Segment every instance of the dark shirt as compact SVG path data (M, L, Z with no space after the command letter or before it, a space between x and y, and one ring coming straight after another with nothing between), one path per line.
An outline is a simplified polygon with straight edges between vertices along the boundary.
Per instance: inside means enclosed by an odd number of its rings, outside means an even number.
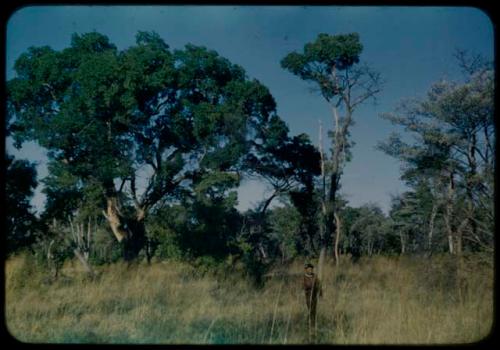
M310 275L305 274L304 276L303 283L303 287L305 291L307 294L312 293L315 297L319 292L320 296L322 294L320 281L314 273Z

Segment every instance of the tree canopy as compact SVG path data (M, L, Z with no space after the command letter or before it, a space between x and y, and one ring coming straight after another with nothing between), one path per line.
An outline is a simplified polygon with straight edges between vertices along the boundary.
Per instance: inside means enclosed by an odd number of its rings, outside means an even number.
M382 117L405 128L414 138L413 142L406 141L401 135L394 133L384 142L380 143L378 147L386 153L402 161L402 178L418 192L423 183L427 182L431 189L429 198L421 200L419 206L425 202L432 203L433 209L428 210L429 222L429 243L432 237L434 221L439 210L442 214L448 237L450 253L461 252L463 240L491 250L493 234L493 208L491 200L494 192L493 171L495 166L494 135L494 72L492 64L478 56L472 57L463 51L457 51L456 58L466 78L462 82L442 80L432 85L424 99L409 99L402 101L396 111L391 113L384 113Z
M138 32L135 45L121 51L102 34L93 32L81 35L73 34L70 47L58 51L45 47L33 47L19 57L15 64L16 77L7 82L9 119L13 120L10 127L18 147L25 141L34 140L48 150L50 175L45 179L48 208L54 212L71 211L87 195L99 196L113 232L119 241L132 242L139 248L144 245L142 222L152 207L166 201L190 200L205 203L223 200L231 207L236 203L235 193L230 190L238 185L243 171L272 172L270 164L259 166L274 161L286 164L286 176L305 177L296 163L302 161L300 152L315 152L304 135L289 139L287 126L276 113L276 104L268 89L256 80L249 79L241 67L218 55L215 51L189 44L180 50L172 50L155 32ZM307 161L314 162L314 158L306 157Z

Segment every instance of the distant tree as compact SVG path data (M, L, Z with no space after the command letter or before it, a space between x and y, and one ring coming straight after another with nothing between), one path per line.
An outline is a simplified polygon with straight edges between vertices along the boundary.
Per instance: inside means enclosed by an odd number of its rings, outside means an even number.
M354 221L350 226L349 231L349 235L357 238L361 255L368 255L370 256L381 253L385 247L386 236L388 232L387 219L380 208L373 204L368 204L358 208L359 212L356 219Z
M395 113L386 113L381 116L396 124L400 125L415 136L415 142L411 144L403 141L400 135L394 134L385 142L378 145L381 150L401 160L403 164L403 177L410 185L420 183L422 178L429 178L431 182L434 208L429 214L428 222L432 222L439 207L443 207L443 217L447 233L450 253L461 253L464 239L470 243L491 251L493 240L493 170L495 165L493 108L494 84L494 71L492 65L478 56L472 57L462 51L458 51L456 57L465 74L465 82L454 82L440 81L432 86L425 99L404 101Z
M136 44L120 52L103 34L94 32L81 35L73 35L70 47L57 52L49 47L32 47L15 61L16 77L7 82L8 112L13 121L12 132L18 146L29 140L35 140L48 150L50 175L47 180L48 207L56 213L65 213L76 209L72 201L78 201L89 186L100 195L100 206L116 239L122 243L126 260L134 260L146 244L145 219L154 206L186 196L196 197L200 186L207 191L226 191L228 184L234 185L238 183L241 160L251 145L275 119L275 102L268 90L257 81L247 79L244 70L211 50L189 44L182 50L170 51L168 46L156 33L139 32L136 37Z
M357 261L361 255L361 238L357 230L351 230L351 228L361 214L358 208L354 208L349 206L347 206L342 210L341 214L343 222L342 228L343 236L341 248L346 254L350 254L353 261Z
M359 58L363 49L357 33L342 35L330 35L322 33L318 35L315 41L305 45L302 53L293 52L287 55L281 62L282 67L302 79L314 83L322 96L332 108L334 125L333 131L329 132L332 153L330 157L322 153L322 187L321 191L322 203L321 245L320 258L320 270L323 263L327 247L336 231L336 225L335 218L336 210L335 206L337 193L340 187L340 180L345 162L351 158L350 149L352 143L349 139L349 127L353 125L353 115L358 106L376 95L380 91L381 83L380 76L366 65L359 64ZM342 117L338 114L339 109L345 113Z
M393 198L391 209L389 214L392 220L394 232L399 236L400 242L400 254L405 254L414 249L417 242L422 238L424 218L419 207L420 202L414 192L405 192L404 194Z
M33 213L33 209L30 202L37 184L37 173L34 164L24 160L15 159L14 156L6 154L5 157L5 211L5 235L7 246L6 250L8 254L32 245L35 241L37 230L37 219Z

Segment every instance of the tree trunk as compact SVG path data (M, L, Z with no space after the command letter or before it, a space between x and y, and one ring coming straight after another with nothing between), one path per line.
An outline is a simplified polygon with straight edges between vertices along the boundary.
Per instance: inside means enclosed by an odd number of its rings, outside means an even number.
M74 254L82 264L84 268L91 277L95 277L95 273L89 263L90 252L91 248L91 220L89 216L87 227L87 232L85 236L84 223L78 224L74 224L71 215L68 219L72 236L73 242L76 246L73 250Z
M107 211L103 213L108 222L113 233L119 242L123 243L123 249L124 259L129 262L138 258L139 252L146 246L146 237L144 221L144 210L138 209L135 218L124 218L121 214L118 204L118 199L115 197L107 197Z
M336 228L335 243L334 250L336 265L340 264L339 263L339 245L341 230L341 224L340 219L336 213L335 212Z
M92 268L88 262L78 249L74 248L73 251L74 255L77 257L84 267L87 272L91 277L95 277L95 273Z
M145 228L144 221L137 218L133 218L126 221L130 232L129 236L124 242L124 256L125 260L130 261L136 260L140 252L146 245L146 233Z
M432 208L430 220L429 224L428 243L428 250L430 254L432 250L432 242L434 227L435 218L437 214L437 205L438 204L434 203Z
M325 235L325 244L328 245L328 240L335 235L336 229L335 215L336 209L336 196L338 188L338 173L333 173L331 177L330 191L328 201L326 207L326 221L325 226L326 230Z
M123 225L123 221L119 214L117 199L116 197L107 197L107 210L103 214L108 222L113 233L118 241L118 242L122 242L124 240L128 238L129 234L126 229L124 229Z
M451 232L448 232L448 240L449 252L450 254L454 254L454 247L453 240L453 236Z
M454 244L454 233L452 220L453 210L453 198L454 188L453 173L450 173L449 178L448 191L446 201L446 208L444 218L445 224L447 231L449 250L450 255L455 253Z
M326 255L326 246L323 245L320 250L320 252L318 262L318 277L321 281L323 276L323 271L324 263Z
M477 141L476 133L472 133L471 142L468 148L468 154L467 156L469 165L469 169L466 180L466 192L468 200L467 207L469 211L468 216L470 218L469 222L472 232L472 236L477 236L477 226L476 222L471 218L475 217L474 196L474 192L477 188L476 181L477 171L477 167L476 152L475 152ZM460 238L460 247L461 245L461 236Z
M400 238L401 246L401 250L400 254L402 255L405 254L406 248L406 240L405 235L401 229L400 232Z
M320 120L319 131L319 145L321 173L322 188L321 189L321 208L320 229L320 250L318 262L318 278L322 279L323 268L326 252L327 244L325 239L327 235L326 229L327 223L326 192L326 181L325 162L323 150L322 139L322 125Z
M257 214L256 223L257 228L256 231L256 246L261 258L264 262L267 261L268 257L263 246L262 239L264 236L266 212L273 199L277 197L281 191L275 190L272 195L261 204Z
M456 236L456 240L455 247L456 247L455 251L458 256L461 256L462 252L463 238L463 232L466 227L470 222L470 218L466 217L460 224L458 228L457 229Z
M55 242L56 241L52 239L49 244L47 251L47 259L48 265L52 275L51 277L55 280L58 276L58 266L56 261L55 260L54 255L52 252L52 246L53 246ZM54 218L54 222L55 224L55 220Z
M267 259L267 255L265 251L261 242L259 242L258 245L258 250L261 255L263 261L266 261Z

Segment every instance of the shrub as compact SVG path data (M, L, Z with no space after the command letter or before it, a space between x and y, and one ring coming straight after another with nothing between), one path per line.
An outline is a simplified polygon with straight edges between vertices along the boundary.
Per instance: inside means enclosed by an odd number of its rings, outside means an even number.
M91 247L90 262L93 265L101 265L109 263L117 262L123 257L121 244L117 241L113 235L108 229L104 228L99 228L95 233L92 243Z

